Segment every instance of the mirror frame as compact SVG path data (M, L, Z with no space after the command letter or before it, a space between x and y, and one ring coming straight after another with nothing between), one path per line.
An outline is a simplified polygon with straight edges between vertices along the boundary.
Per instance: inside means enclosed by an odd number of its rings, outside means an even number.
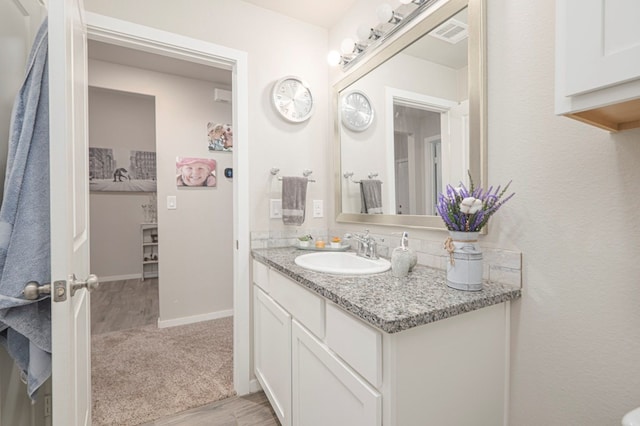
M439 216L423 215L402 215L342 213L342 189L343 181L341 165L341 151L339 110L339 99L341 91L345 89L414 42L466 7L468 11L469 108L469 171L476 186L484 186L487 181L486 60L486 45L485 0L449 0L434 11L426 10L423 18L415 18L419 22L409 24L410 28L385 43L355 67L344 77L333 86L332 101L334 113L334 169L335 191L335 220L339 223L356 223L440 230L446 230L445 224Z

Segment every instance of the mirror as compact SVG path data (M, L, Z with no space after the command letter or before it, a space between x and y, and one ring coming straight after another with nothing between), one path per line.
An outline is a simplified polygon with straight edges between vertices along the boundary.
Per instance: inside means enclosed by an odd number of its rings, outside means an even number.
M435 10L428 9L399 36L389 40L373 52L365 52L366 56L344 78L334 85L333 102L335 109L334 121L336 188L336 222L375 224L446 230L444 223L435 213L436 198L446 184L469 183L469 173L477 186L486 182L485 65L484 0L448 0ZM354 92L364 93L373 110L374 121L357 129L341 120L353 105L343 105L343 99Z

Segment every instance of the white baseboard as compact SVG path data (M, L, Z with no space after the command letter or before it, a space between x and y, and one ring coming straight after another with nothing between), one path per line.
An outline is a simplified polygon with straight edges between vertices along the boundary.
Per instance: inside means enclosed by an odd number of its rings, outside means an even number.
M233 308L228 310L220 311L204 314L197 315L186 317L179 318L168 320L164 320L158 319L158 328L166 328L175 326L184 325L205 321L217 319L226 317L233 316Z
M98 277L101 284L103 283L115 281L120 281L132 279L141 279L142 275L140 273L136 274L119 275L111 276L100 276Z
M250 393L253 393L258 392L262 390L262 388L258 380L257 379L253 379L251 380L250 381Z

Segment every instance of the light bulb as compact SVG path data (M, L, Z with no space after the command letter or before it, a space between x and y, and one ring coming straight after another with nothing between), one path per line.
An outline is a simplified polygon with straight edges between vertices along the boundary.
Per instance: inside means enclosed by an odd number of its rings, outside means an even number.
M376 11L378 18L381 23L386 23L390 21L393 17L393 11L392 7L388 4L386 3L382 3L384 4L380 4L377 8Z
M399 0L401 4L409 4L413 2L413 0Z
M402 16L394 12L394 11L390 5L385 2L377 7L376 11L379 19L381 23L388 23L397 24L402 20Z
M327 60L330 66L335 66L339 65L341 61L341 57L340 53L336 50L331 50L333 51L330 51L327 57Z
M369 40L370 36L371 36L372 30L369 25L362 25L358 27L357 32L357 36L359 41L365 41Z
M341 49L342 53L346 54L350 54L354 52L355 46L355 42L352 38L347 38L342 41L341 45Z

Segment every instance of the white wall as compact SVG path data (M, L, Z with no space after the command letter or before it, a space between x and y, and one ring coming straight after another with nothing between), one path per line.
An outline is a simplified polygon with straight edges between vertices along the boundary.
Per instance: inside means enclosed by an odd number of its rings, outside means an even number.
M5 1L0 4L0 54L3 59L0 69L0 187L0 200L3 193L10 125L11 114L15 98L24 79L26 63L30 40L23 16L12 2Z
M481 241L484 246L523 252L523 298L512 304L510 410L509 426L566 425L597 426L618 425L624 413L640 404L640 288L637 281L640 276L640 227L635 225L640 207L640 129L612 134L554 114L554 62L555 2L515 2L507 0L487 0L488 26L488 174L490 184L503 184L513 179L512 188L517 194L492 220L488 233ZM411 230L412 237L443 241L445 233ZM330 32L330 40L345 38L346 23L341 23ZM390 233L396 229L371 227L372 232ZM357 22L358 16L350 13L344 22ZM354 230L354 226L335 224L337 228ZM377 2L369 0L369 7L375 9Z
M524 253L524 296L512 311L512 407L511 424L586 425L617 425L624 413L640 404L640 288L637 283L640 276L640 227L634 225L640 205L640 142L640 129L615 135L554 114L554 2L513 2L506 0L489 0L489 27L489 177L492 183L513 179L517 194L512 204L497 216L489 235L490 241L497 246L517 248Z
M280 168L280 175L301 175L303 169L312 168L316 183L309 185L307 197L307 217L304 227L326 228L327 218L313 219L310 213L311 199L323 199L331 185L328 170L328 98L326 57L327 53L327 30L239 1L213 0L191 0L178 2L167 0L143 0L132 2L125 0L86 0L85 5L87 10L203 40L247 52L249 67L249 170L241 171L249 174L250 187L251 231L283 228L281 220L269 220L268 198L281 191L280 183L272 180L269 172L272 167ZM285 75L296 75L309 82L317 109L308 121L298 124L288 123L279 117L270 103L270 94L274 82Z
M93 86L142 94L155 97L158 203L160 299L160 322L177 321L194 316L205 316L232 309L233 270L232 265L232 182L222 176L223 168L232 167L232 153L209 153L206 126L209 121L231 122L230 105L213 102L214 87L212 83L94 60L90 60L89 84ZM217 188L176 188L175 164L177 156L213 158L217 163ZM166 198L169 194L177 197L177 210L166 210Z
M109 277L116 277L140 275L142 271L142 260L140 224L145 220L141 205L149 203L150 193L124 192L93 192L90 194L91 272L101 277L102 282ZM110 148L128 151L134 150L156 152L155 98L150 96L114 90L90 87L88 100L89 130L89 147ZM119 164L120 167L130 168L128 164ZM88 71L91 74L93 67Z

